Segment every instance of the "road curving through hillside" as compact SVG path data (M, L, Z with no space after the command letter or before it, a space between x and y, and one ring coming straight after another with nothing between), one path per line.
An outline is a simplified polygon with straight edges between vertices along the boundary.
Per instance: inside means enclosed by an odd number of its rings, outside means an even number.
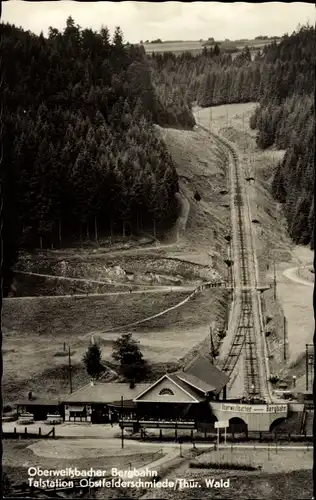
M311 281L304 280L304 279L298 276L298 272L300 268L301 269L300 267L296 267L292 268L289 268L282 272L284 276L292 281L305 286L314 287L314 283Z

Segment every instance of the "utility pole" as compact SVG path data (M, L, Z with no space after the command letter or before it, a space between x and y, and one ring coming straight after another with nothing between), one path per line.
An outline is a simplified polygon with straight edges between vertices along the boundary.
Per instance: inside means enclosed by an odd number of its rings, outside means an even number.
M124 446L124 434L123 417L123 396L121 396L121 447L123 450Z
M275 261L273 261L274 271L274 300L276 300L276 284L277 286L276 279L276 274Z
M308 393L309 387L309 364L308 360L309 362L308 355L308 344L306 344L306 390Z
M244 112L242 115L242 125L243 135L245 134L244 121ZM246 150L245 138L244 139L244 155Z
M69 375L70 389L70 393L72 393L72 373L71 358L71 354L70 347L69 345L68 354L69 370Z
M286 361L287 356L286 353L286 344L287 328L287 320L285 316L284 317L284 360Z
M210 327L209 347L209 351L212 357L212 361L214 361L215 345L214 347L213 336L213 332L215 328L215 324L213 321Z

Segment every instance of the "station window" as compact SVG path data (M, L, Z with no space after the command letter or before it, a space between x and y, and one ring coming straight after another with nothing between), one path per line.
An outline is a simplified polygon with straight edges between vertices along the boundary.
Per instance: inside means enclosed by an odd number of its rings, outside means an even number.
M169 388L163 388L159 393L159 395L174 395L174 392Z

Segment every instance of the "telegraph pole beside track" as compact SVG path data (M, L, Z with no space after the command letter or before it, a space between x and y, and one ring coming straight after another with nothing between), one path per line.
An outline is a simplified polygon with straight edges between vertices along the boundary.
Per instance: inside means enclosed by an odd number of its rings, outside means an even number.
M276 285L277 287L276 278L276 274L275 261L273 261L274 269L274 300L276 300Z
M71 354L70 347L69 345L68 354L68 359L69 375L70 391L71 394L72 392L72 373L71 358Z

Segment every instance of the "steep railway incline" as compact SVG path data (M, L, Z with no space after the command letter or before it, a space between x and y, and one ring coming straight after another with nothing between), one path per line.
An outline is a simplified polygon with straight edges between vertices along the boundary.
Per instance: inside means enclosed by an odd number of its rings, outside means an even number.
M226 338L224 342L221 356L219 362L221 369L228 374L232 382L231 386L228 386L230 396L234 396L234 382L236 373L243 359L244 385L244 396L264 400L268 403L272 401L270 388L268 360L262 321L261 305L258 287L258 276L256 256L253 240L250 209L243 169L239 161L237 153L229 142L199 124L199 127L207 131L226 157L229 165L229 180L231 196L232 248L234 283L231 317Z

